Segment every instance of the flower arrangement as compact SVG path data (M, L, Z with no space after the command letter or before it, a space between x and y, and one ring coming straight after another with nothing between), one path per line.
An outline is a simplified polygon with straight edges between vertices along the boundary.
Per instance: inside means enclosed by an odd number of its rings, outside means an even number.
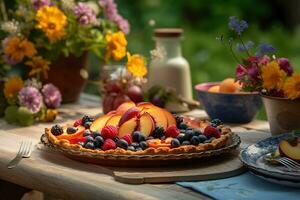
M243 20L239 20L237 17L233 16L229 18L229 29L235 33L235 38L230 37L226 44L223 36L216 38L221 41L224 46L228 47L231 53L238 64L236 70L236 79L241 83L243 91L256 91L269 96L293 99L300 98L300 75L294 71L292 66L287 58L277 58L274 54L277 50L269 44L258 44L256 53L254 55L252 52L254 48L254 42L250 41L244 42L242 34L248 27L248 23ZM239 41L235 44L237 50L245 54L245 58L239 59L234 50L234 43L235 39Z
M120 31L115 33L108 33L104 36L107 44L106 48L105 59L107 65L110 70L112 66L119 66L111 72L105 79L104 77L102 90L103 96L103 109L105 113L115 109L121 104L126 101L131 100L135 102L142 102L144 99L143 92L141 87L143 83L147 81L145 77L147 74L147 65L145 57L139 54L132 54L127 51L127 41L124 33Z
M110 56L122 58L127 54L126 49L127 41L124 45L120 39L117 43L113 38L109 39L109 35L113 35L116 31L120 36L129 33L130 28L127 20L120 15L114 0L85 1L69 0L16 0L15 7L11 10L7 10L3 2L1 2L0 33L1 44L0 49L0 98L1 110L0 114L4 115L6 120L10 123L17 123L21 125L31 125L35 120L50 121L54 120L57 114L56 108L60 106L62 98L60 92L57 87L52 84L42 85L43 80L48 79L48 73L51 68L51 64L61 56L69 57L69 55L80 56L86 52L91 51L97 56L102 59L104 49L111 50L111 55L106 54L105 58L110 60ZM125 52L121 52L120 48L124 50L125 44Z

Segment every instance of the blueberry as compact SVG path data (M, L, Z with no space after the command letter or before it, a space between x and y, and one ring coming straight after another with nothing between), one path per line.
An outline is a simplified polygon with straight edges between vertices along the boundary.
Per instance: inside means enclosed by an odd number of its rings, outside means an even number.
M131 144L135 149L139 147L140 147L139 143L134 142Z
M177 139L172 139L171 142L171 147L174 148L181 146L180 145L180 141Z
M90 130L85 130L83 134L84 137L88 136L92 135L91 134Z
M185 134L185 140L190 140L193 136L193 131L191 130L187 130Z
M85 128L88 129L89 129L92 123L93 122L85 122L84 125Z
M201 131L196 129L194 130L193 131L193 136L197 136L201 135Z
M86 139L86 143L90 142L94 142L94 138L91 136L87 136L85 137Z
M118 137L116 137L112 140L116 143L121 139Z
M214 137L212 137L208 139L203 143L210 143L215 139L217 138Z
M131 145L129 146L128 146L127 150L134 151L135 151L135 148Z
M145 139L147 140L151 140L155 138L153 136L149 136Z
M67 130L66 130L68 134L72 134L76 133L78 129L74 127L68 127Z
M95 139L97 136L101 136L101 133L98 131L94 131L92 134L92 135Z
M94 149L95 147L93 142L88 142L85 144L85 148L90 149Z
M140 151L144 150L140 147L136 148L136 151Z
M100 148L103 144L104 142L104 138L103 140L102 136L98 136L94 138L94 143L95 147L96 147Z
M196 145L200 144L199 143L199 139L198 136L193 136L191 139L191 144Z
M183 140L182 145L191 145L190 141L186 141L188 140L184 141Z
M219 119L214 119L212 120L211 121L211 125L215 127L219 126L220 125L224 123Z
M132 138L134 142L139 142L139 139L141 132L137 131L134 131L132 134Z
M141 141L140 143L140 147L144 150L148 148L148 144L144 141Z
M83 142L78 142L78 145L83 146L84 146L85 143Z
M204 135L199 135L198 138L200 143L202 143L207 140L207 137Z
M127 150L128 146L128 145L127 141L123 139L119 139L116 144L117 144L117 146L126 150Z
M184 129L180 129L180 133L181 133L185 134L186 130Z
M59 125L54 125L51 129L51 133L56 136L63 134L63 130L61 126Z
M185 135L183 134L179 134L177 137L177 138L181 144L185 139Z
M179 129L183 129L184 130L188 128L188 125L182 122L181 124L180 122Z
M189 127L187 127L186 130L193 130L193 128Z
M139 142L146 141L146 136L144 134L140 134L139 137L138 143Z

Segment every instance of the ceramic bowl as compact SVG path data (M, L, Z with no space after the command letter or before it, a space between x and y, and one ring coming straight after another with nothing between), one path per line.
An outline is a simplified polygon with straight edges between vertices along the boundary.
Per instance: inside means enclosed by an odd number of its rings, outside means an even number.
M261 98L258 93L243 92L237 93L216 93L208 92L209 88L220 83L218 82L209 82L196 85L195 88L199 100L207 113L211 119L217 118L221 120L226 123L247 123L253 120L257 112L260 108L262 106L262 102Z

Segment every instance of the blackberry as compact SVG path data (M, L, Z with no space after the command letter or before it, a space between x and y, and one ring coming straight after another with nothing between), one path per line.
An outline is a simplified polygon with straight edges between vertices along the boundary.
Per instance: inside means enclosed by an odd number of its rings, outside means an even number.
M56 136L63 134L63 128L59 125L54 125L51 129L51 133Z
M86 122L85 124L84 122L84 127L87 129L89 129L92 123L93 122Z
M211 125L215 127L219 126L220 125L224 123L219 119L214 119L212 120L211 121Z
M159 138L159 139L165 135L165 131L163 127L157 126L156 126L152 134L153 137L155 138Z
M178 115L175 115L175 118L177 127L179 127L179 126L183 121L183 117Z
M86 122L93 122L94 120L94 118L86 115L82 118L82 122L83 126Z
M68 127L67 130L68 135L69 134L73 134L77 132L78 129L74 127Z

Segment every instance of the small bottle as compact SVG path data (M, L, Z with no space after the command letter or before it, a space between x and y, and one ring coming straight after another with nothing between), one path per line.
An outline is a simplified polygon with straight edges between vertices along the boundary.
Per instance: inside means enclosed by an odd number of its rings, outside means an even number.
M178 95L186 99L192 99L192 91L190 71L189 65L186 59L182 57L181 47L180 42L182 38L182 29L173 28L175 29L156 29L154 33L155 36L154 39L156 43L156 48L152 54L152 59L151 63L149 67L148 84L148 88L149 88L155 85L174 89Z

